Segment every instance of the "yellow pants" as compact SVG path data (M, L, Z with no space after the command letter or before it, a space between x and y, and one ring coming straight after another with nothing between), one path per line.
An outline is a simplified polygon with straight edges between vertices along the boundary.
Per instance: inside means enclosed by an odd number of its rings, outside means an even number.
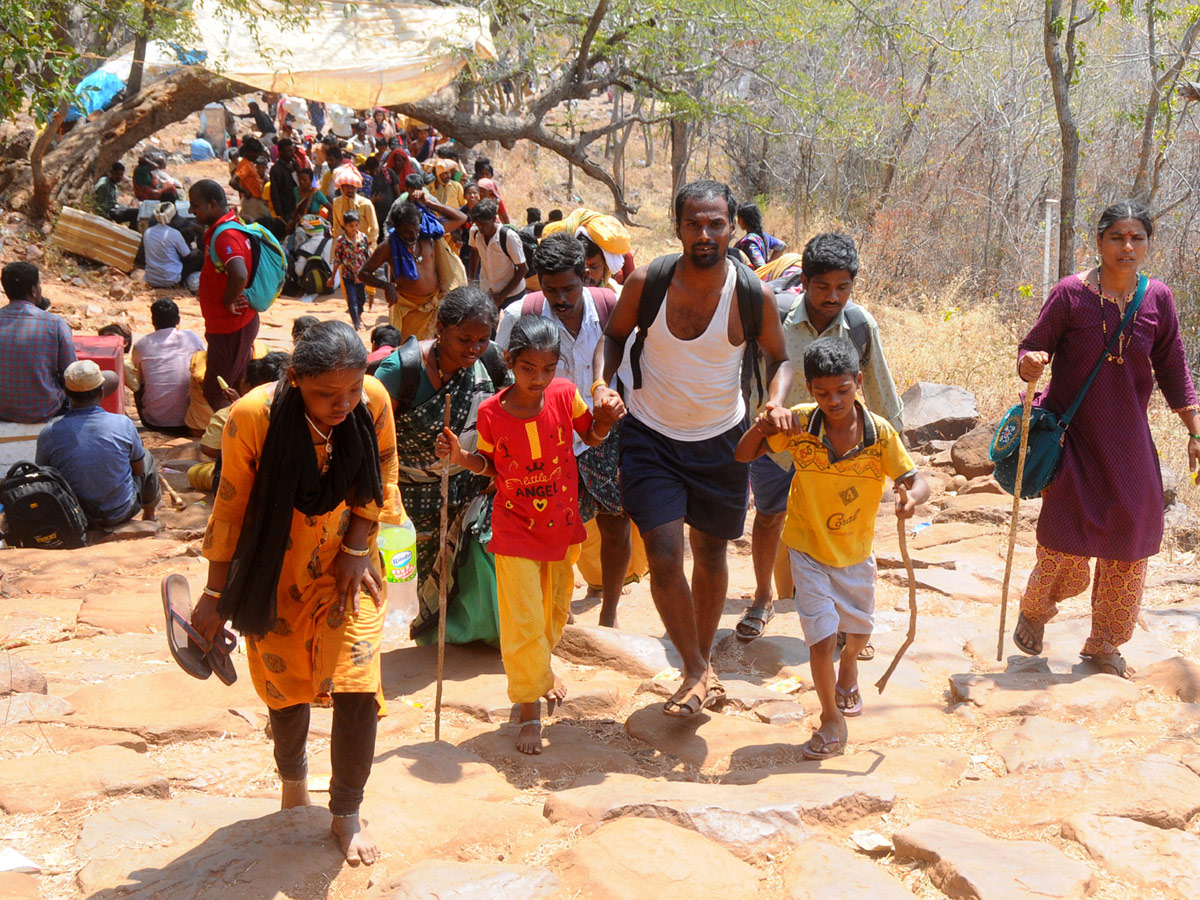
M571 548L562 560L548 562L495 554L501 651L508 682L508 698L515 703L534 703L553 687L554 679L551 669L551 653L560 638L568 617L574 585Z
M594 517L586 523L587 538L580 546L580 551L576 566L580 575L587 584L590 590L597 591L602 589L601 540L599 531ZM632 555L624 580L625 584L637 582L646 577L649 570L644 543L636 525L631 522Z
M435 324L439 303L437 293L424 296L413 296L399 292L398 301L389 308L389 320L392 325L400 330L404 341L414 335L420 340L434 336Z
M215 466L215 462L205 462L195 464L188 469L187 478L189 485L199 491L208 492L213 491L213 475Z

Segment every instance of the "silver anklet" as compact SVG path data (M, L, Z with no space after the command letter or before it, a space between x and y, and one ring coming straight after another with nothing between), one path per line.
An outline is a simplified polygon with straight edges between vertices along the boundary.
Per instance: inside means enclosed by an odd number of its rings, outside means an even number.
M336 814L330 813L333 818L341 819L358 818L361 814L357 811L352 813L346 814Z
M540 728L542 724L540 717L539 719L519 721L520 729L530 725L536 725Z

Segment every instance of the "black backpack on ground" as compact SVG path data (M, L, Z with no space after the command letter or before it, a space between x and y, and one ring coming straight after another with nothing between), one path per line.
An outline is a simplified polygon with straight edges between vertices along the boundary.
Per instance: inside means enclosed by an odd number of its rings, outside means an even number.
M764 395L761 365L761 353L758 341L762 328L764 305L762 291L764 283L744 264L729 260L736 268L736 290L739 313L746 345L741 373L742 391L748 404L751 396L750 386L752 373L755 382L760 404ZM641 388L641 369L640 364L646 333L655 320L664 301L680 254L671 254L654 259L649 266L639 302L636 333L630 354L634 390Z
M14 464L0 484L0 498L5 514L5 538L10 546L60 549L74 549L87 545L87 519L77 496L61 473L51 467L21 461Z
M860 367L865 368L870 360L872 343L869 324L864 310L852 301L848 301L843 310L851 341L860 355ZM788 316L798 303L802 301L801 272L798 270L791 274L766 283L775 291L781 322L785 325ZM793 361L793 366L799 365L802 371L802 362Z

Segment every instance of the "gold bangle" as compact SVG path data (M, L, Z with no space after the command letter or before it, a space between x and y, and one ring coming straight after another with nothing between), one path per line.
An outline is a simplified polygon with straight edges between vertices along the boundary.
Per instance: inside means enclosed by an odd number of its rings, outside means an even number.
M340 548L342 552L350 556L358 558L363 558L369 556L371 552L370 548L356 549L348 547L343 543Z
M594 394L597 387L603 386L607 386L607 383L601 378L597 378L593 383L589 391L589 395L594 398Z

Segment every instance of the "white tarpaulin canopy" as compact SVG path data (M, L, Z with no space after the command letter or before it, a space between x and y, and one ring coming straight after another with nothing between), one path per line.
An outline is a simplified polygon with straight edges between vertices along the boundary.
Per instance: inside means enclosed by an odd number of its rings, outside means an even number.
M262 18L256 33L216 0L199 0L192 9L206 56L204 67L232 80L266 90L359 109L419 101L451 83L471 55L487 59L495 58L485 17L476 10L460 7L439 7L373 0L357 0L353 4L324 0L308 3L305 24L292 28ZM286 9L278 0L259 0L266 12Z

